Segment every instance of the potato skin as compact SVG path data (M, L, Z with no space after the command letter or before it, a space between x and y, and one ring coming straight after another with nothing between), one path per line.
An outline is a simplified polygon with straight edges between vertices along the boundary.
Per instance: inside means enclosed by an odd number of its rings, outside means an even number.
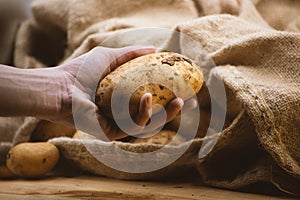
M35 130L32 134L31 137L31 141L44 142L45 142L50 139L57 137L72 137L76 131L76 129L72 127L47 121L41 121L38 125Z
M3 179L8 179L15 178L15 175L9 170L5 164L1 164L3 165L0 165L0 178Z
M75 139L96 139L96 137L94 136L79 130L77 130L73 136L72 138Z
M126 100L124 100L124 96L129 95L129 112L132 118L138 113L140 98L146 93L152 93L152 104L159 104L164 107L173 99L177 96L185 100L199 92L203 84L203 75L199 67L194 62L180 54L169 52L164 52L145 55L132 60L124 64L108 75L99 83L96 93L96 103L101 111L108 117L112 119L116 119L116 117L122 119L129 118L125 111L128 111L128 107L125 108ZM118 116L113 117L111 108L112 106L112 95L117 87L121 89L114 93L116 99L119 99L119 103L113 104L114 107L119 106L118 111ZM158 110L153 110L153 113L158 112Z
M56 146L50 143L38 142L40 143L22 143L17 145L11 149L7 155L6 165L11 172L16 175L22 177L28 178L32 178L39 177L44 175L48 172L50 172L57 163L59 159L59 151Z
M173 145L177 145L182 143L186 141L182 136L178 135L175 131L167 130L161 130L161 131L154 135L150 137L146 138L136 138L131 141L131 143L137 144L140 143L154 144L165 145L169 143L173 140Z

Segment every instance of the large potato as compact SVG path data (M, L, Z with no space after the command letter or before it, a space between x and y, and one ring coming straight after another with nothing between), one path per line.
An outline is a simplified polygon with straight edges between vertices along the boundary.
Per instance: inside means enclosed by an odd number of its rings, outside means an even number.
M6 165L11 172L16 175L22 177L27 177L31 178L35 177L39 177L46 174L48 172L50 172L57 163L59 159L59 151L56 146L50 143L45 143L39 142L41 143L22 143L17 145L11 149L7 155Z
M197 66L194 62L180 54L169 52L165 52L161 53L155 53L139 57L124 64L108 75L100 82L96 92L96 103L102 112L112 119L121 119L128 118L128 111L132 118L138 113L140 98L146 93L151 93L153 98L153 104L159 104L164 106L177 96L185 100L199 92L203 84L203 76L199 66ZM112 106L116 111L117 115L113 117L112 114ZM161 109L153 110L153 113L157 112Z

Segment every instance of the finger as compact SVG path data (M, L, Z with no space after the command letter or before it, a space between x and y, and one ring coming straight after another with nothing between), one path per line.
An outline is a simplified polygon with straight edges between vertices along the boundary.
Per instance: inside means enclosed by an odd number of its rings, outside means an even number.
M89 86L92 83L96 83L98 82L93 80L97 78L101 80L103 77L112 71L117 67L123 64L128 61L140 56L155 52L154 47L150 46L131 46L127 47L121 48L116 49L103 47L97 47L93 49L87 53L82 55L81 56L69 61L64 64L64 68L68 68L66 70L74 76L76 76L81 67L84 67L84 73L80 73L83 79L88 82ZM87 77L96 77L94 78L85 78Z
M123 134L117 130L117 126L112 126L112 123L104 116L96 105L89 99L89 95L81 92L75 92L73 98L74 103L72 108L74 120L77 129L85 132L90 134L103 141L109 141L124 137L124 132Z
M135 121L136 124L143 127L144 126L146 125L150 118L152 114L152 95L149 93L147 93L142 96L138 114L134 121Z
M166 110L163 110L151 116L151 120L149 124L146 124L148 125L143 128L145 129L140 130L139 134L149 133L157 130L162 128L166 122L167 116L166 112L164 111Z
M135 119L132 125L129 121L130 119L118 120L118 125L115 121L111 120L111 121L104 117L105 116L101 114L101 111L98 111L99 114L98 118L100 125L107 136L110 140L114 140L123 138L128 136L129 135L135 135L141 133L141 131L143 131L145 125L146 125L150 118L152 113L152 96L150 93L146 93L141 97L141 101L138 114L135 118Z
M163 126L167 123L173 120L180 112L180 111L184 104L183 100L181 98L177 98L173 100L166 106L165 110L162 111L156 114L151 117L151 123L145 127L145 129L141 132L143 133L150 132L154 130L156 130Z
M133 59L147 54L154 53L155 51L154 47L150 46L141 47L139 46L129 46L131 47L127 47L113 50L112 52L112 56L115 58L111 64L110 67L111 71L112 71L117 67Z
M198 105L198 103L196 99L195 98L191 98L189 99L184 102L184 106L182 108L180 113L182 114L192 110L196 108Z
M172 121L180 112L184 105L184 101L180 98L177 98L173 100L166 106L167 119L166 117L166 123Z
M99 125L97 113L98 108L97 107L94 103L87 99L77 99L75 103L75 100L73 106L72 110L74 121L76 128L77 129L90 134L101 140L108 141L108 140L106 136L101 129Z
M152 112L152 95L149 93L145 93L141 98L139 109L139 112L133 121L129 118L121 120L118 120L117 125L118 123L120 131L127 133L127 135L131 135L133 136L142 132L150 118L151 118Z
M106 136L107 138L105 141L107 141L107 139L110 141L112 141L124 138L128 136L125 132L121 131L118 127L114 122L109 120L105 117L104 116L100 111L98 111L97 118L101 128Z

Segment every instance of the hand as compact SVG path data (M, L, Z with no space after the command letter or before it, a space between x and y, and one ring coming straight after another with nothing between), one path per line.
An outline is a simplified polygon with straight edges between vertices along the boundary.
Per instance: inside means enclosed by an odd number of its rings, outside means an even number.
M99 81L103 79L106 75L124 63L139 56L155 52L154 48L146 47L129 47L117 49L113 49L101 47L97 47L89 52L56 68L55 70L59 71L60 84L67 86L62 91L62 105L57 116L54 120L73 125L78 129L93 135L102 140L116 140L127 136L129 135L119 128L116 124L105 117L94 103L94 97ZM152 98L151 94L147 93L142 96L139 107L139 113L133 120L136 125L128 128L130 135L133 135L152 131L162 126L166 123L172 120L180 113L181 109L190 109L195 107L196 101L194 99L187 101L185 107L183 100L179 98L172 100L166 107L166 115L161 114L159 113L152 117L150 125L146 126L152 114Z

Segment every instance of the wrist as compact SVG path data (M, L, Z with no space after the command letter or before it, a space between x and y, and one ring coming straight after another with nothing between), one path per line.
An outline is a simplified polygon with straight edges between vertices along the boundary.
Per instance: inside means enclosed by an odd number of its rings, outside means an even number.
M38 84L38 89L32 90L33 94L31 95L35 97L33 103L36 102L36 104L33 109L34 113L36 117L53 121L60 122L64 122L64 120L72 115L72 89L73 83L71 83L71 79L68 74L61 70L57 66L52 68L42 69L36 69L33 76L33 82Z
M35 69L31 71L30 70L26 70L27 73L31 73L27 76L32 77L31 81L30 81L33 86L29 92L32 97L32 111L29 112L30 115L33 115L39 118L50 120L55 120L59 116L62 105L62 93L64 85L60 83L59 73L53 68L48 68L46 69Z
M47 118L47 116L57 116L61 107L62 98L60 94L63 89L59 82L59 79L57 78L58 74L55 70L50 68L46 69L21 69L10 67L5 66L1 66L0 83L1 90L3 93L3 97L0 101L1 113L2 116L35 116L41 118Z

